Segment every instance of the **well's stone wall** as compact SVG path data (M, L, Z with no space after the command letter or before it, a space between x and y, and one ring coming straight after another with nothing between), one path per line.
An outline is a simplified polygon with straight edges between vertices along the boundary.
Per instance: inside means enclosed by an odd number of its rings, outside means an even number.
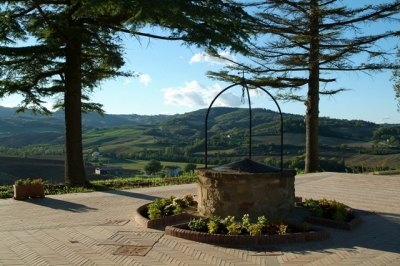
M245 214L249 214L251 218L255 219L260 216L264 215L270 221L288 216L293 210L295 203L295 194L294 181L296 172L293 170L284 170L283 172L261 173L246 173L235 171L218 171L211 169L197 169L198 179L198 212L207 217L214 215L224 218L227 216L235 216L238 220Z

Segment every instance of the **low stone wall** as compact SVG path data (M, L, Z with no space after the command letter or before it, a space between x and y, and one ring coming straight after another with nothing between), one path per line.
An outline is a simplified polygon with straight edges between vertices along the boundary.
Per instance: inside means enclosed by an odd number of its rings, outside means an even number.
M233 171L218 171L211 169L199 169L195 171L198 175L198 212L202 215L209 217L212 215L224 217L229 216L235 216L238 220L245 214L249 214L251 218L255 219L260 216L264 215L269 221L287 217L293 210L295 202L295 192L294 183L296 171L292 170L284 170L283 172L261 173L248 173Z

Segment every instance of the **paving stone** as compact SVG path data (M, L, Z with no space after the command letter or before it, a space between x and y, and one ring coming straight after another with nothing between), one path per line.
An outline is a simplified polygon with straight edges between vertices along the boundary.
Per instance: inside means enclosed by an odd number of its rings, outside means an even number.
M359 211L363 220L362 226L353 231L331 230L331 238L323 241L252 247L218 246L194 242L164 235L163 231L141 227L132 220L132 215L138 207L158 197L180 196L190 193L195 195L197 191L196 184L180 185L155 188L143 188L118 191L49 195L39 200L16 201L12 199L0 200L0 265L266 265L270 266L281 265L400 265L400 192L400 176L381 176L335 173L317 173L297 176L295 184L296 196L315 199L324 198L340 201Z

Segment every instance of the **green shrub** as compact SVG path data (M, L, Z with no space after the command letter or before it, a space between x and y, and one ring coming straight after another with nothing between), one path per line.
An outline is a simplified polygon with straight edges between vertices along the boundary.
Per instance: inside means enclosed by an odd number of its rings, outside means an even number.
M228 234L231 235L239 235L241 233L241 229L242 227L240 223L232 222L234 223L232 223L228 226L226 227L228 231Z
M257 236L262 235L262 231L263 227L261 224L257 223L255 224L250 224L248 228L248 230L251 236Z
M204 220L200 218L196 219L197 218L192 218L194 219L191 219L188 225L191 230L194 231L201 231L205 229L206 228L206 224Z
M217 221L211 220L207 223L208 231L208 232L212 234L217 232L217 231L219 227L219 223L215 222Z

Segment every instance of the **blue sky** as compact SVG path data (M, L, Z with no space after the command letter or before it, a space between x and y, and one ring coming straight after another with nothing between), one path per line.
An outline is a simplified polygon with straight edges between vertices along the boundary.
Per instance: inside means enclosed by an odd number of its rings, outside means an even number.
M202 50L194 47L187 47L178 42L142 39L140 43L135 38L126 38L126 64L123 68L131 72L140 73L139 77L121 78L104 82L92 95L92 101L102 103L107 114L136 114L147 115L184 113L208 107L212 100L219 92L230 84L208 79L205 74L208 70L216 71L222 68L225 62L204 55ZM390 79L392 71L385 71L371 76L361 73L336 73L332 75L338 78L335 87L345 87L351 90L329 97L321 96L320 105L320 116L343 119L359 119L379 123L400 123L400 115L397 111L397 102ZM214 106L248 107L241 102L241 88L235 87L222 95ZM258 94L254 93L251 97L253 108L259 107L276 110L275 104L263 93ZM282 112L304 115L305 111L304 103L294 102L279 102ZM10 107L17 106L21 99L13 96L8 98L0 99L0 105ZM396 45L399 39L391 39L380 44L384 46L391 47ZM240 61L244 59L239 55L234 55L224 52L225 56L229 56ZM373 28L369 27L368 31L375 31L377 27ZM52 99L48 99L48 106L51 106Z

